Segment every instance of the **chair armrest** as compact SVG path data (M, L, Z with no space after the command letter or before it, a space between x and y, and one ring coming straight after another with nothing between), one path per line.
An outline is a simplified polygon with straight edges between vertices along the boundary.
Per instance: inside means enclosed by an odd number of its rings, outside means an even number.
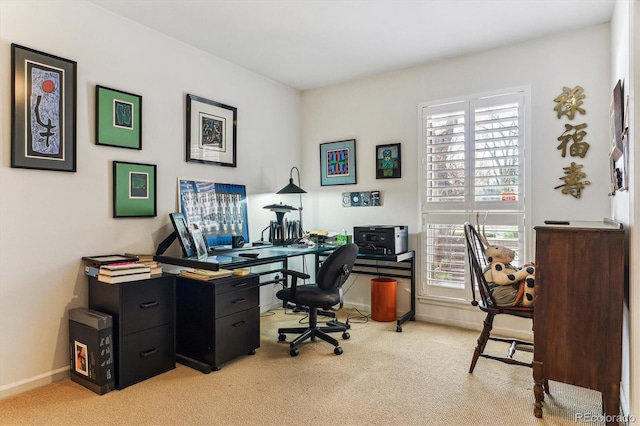
M311 277L308 274L297 271L285 269L280 270L283 274L292 276L297 278L304 279L308 279Z

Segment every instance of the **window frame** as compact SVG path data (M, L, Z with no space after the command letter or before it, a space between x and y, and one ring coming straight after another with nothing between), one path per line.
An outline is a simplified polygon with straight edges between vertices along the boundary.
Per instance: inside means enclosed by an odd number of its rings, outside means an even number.
M521 255L518 264L533 260L533 231L528 222L531 215L531 151L531 86L520 86L500 90L419 103L418 106L419 184L421 236L420 277L417 294L417 298L444 300L459 302L471 300L469 272L465 262L464 288L441 287L428 284L427 262L429 254L425 248L429 237L426 232L429 218L435 215L456 215L474 224L476 220L475 207L482 212L487 224L497 225L501 219L513 223L515 216L520 215L518 226L522 235ZM521 97L519 116L519 138L521 142L519 158L522 163L522 174L519 178L519 186L521 191L518 202L518 208L511 210L498 209L495 202L475 206L474 195L468 196L470 188L474 188L473 182L465 182L465 195L462 206L458 203L444 203L435 209L426 201L425 174L425 148L427 107L449 104L453 107L457 103L466 103L465 116L471 117L468 113L473 109L491 102L491 100L509 94L516 94ZM469 177L469 160L468 152L475 153L475 124L465 120L465 179L473 179L473 176Z

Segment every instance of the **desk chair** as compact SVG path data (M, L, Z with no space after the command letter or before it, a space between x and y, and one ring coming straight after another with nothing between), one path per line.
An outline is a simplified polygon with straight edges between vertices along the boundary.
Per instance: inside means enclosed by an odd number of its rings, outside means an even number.
M341 309L343 302L342 286L350 274L357 256L358 248L356 244L346 244L338 248L324 261L317 274L315 284L298 285L298 279L309 279L309 275L297 271L283 270L284 274L292 278L291 286L277 292L275 296L281 300L308 308L309 314L309 327L287 328L280 328L278 340L285 341L287 332L299 334L290 344L290 355L296 357L299 353L298 345L308 339L315 341L316 337L334 345L334 353L339 356L343 351L337 340L327 334L333 332L342 332L342 338L346 340L350 337L346 326L338 325L322 327L317 325L318 309L327 310L339 304Z
M483 329L477 341L477 345L474 351L469 373L473 372L479 357L497 360L505 363L532 367L532 363L527 363L512 359L517 348L528 351L532 351L533 343L514 339L507 339L491 337L491 332L495 316L502 314L532 319L533 322L534 312L534 307L506 306L498 306L492 294L484 275L484 271L487 266L487 262L484 254L485 248L475 228L468 222L464 224L468 263L471 279L472 305L478 307L487 314L483 325ZM509 343L508 355L504 358L483 353L488 340L492 340ZM476 291L480 296L480 300L476 300Z

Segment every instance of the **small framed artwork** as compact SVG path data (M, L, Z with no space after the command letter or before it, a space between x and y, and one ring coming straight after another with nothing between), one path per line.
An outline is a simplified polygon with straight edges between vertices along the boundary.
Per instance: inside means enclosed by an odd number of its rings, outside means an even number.
M113 161L113 217L156 217L156 165Z
M357 184L356 167L356 152L355 139L320 144L320 158L321 186L353 184Z
M76 91L77 85L76 62L14 44L11 46L12 64L12 80L11 167L72 172L76 172Z
M196 249L197 255L199 260L205 260L208 256L208 251L204 236L199 228L195 227L191 230L191 235Z
M186 137L186 161L233 167L236 167L236 148L237 108L188 94L187 98Z
M395 178L401 178L401 143L393 143L395 144L377 145L376 148L376 179Z
M141 142L142 144L141 133L142 126L141 117L142 97L137 95L97 85L96 88L96 145L103 145L142 150Z
M184 257L191 257L196 254L196 250L189 231L185 217L182 213L170 213L170 218L181 247Z

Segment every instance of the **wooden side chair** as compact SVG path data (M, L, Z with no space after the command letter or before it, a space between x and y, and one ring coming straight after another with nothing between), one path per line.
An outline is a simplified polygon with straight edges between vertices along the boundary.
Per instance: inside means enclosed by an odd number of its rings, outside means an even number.
M500 361L509 364L532 367L532 363L523 362L512 358L518 349L529 352L533 352L533 343L516 339L492 337L491 332L496 315L504 314L534 320L534 307L498 306L484 277L484 271L487 266L487 262L484 254L485 247L477 231L470 223L466 222L464 226L468 263L471 279L472 305L480 308L486 315L481 333L478 339L469 370L469 374L473 372L479 357ZM495 356L484 352L486 345L489 340L504 342L509 344L507 356ZM545 383L545 389L548 394L548 383ZM480 296L478 301L477 294Z

